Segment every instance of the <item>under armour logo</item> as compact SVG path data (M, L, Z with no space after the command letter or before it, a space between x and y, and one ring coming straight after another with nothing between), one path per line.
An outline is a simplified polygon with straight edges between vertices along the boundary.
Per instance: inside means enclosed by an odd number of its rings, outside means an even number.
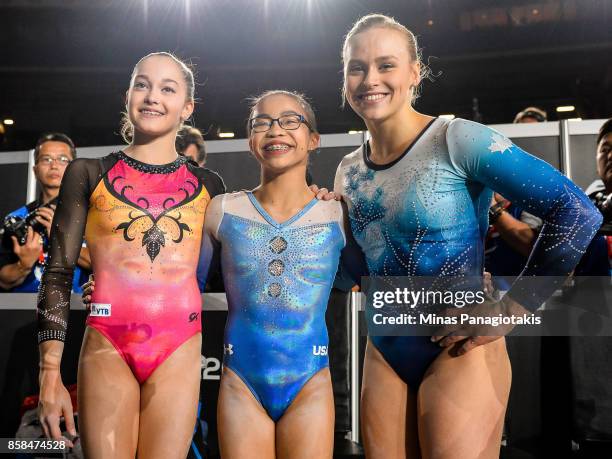
M227 344L229 345L224 345L224 354L233 355L233 345L231 344Z
M189 316L189 322L193 322L194 321L198 318L199 314L200 313L192 312Z

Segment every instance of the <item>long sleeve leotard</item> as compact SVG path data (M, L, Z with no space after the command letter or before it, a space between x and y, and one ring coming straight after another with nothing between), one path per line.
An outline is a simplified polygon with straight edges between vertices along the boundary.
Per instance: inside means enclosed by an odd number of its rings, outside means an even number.
M65 340L70 302L70 282L84 234L88 242L96 284L87 324L106 337L115 347L141 383L183 342L201 330L200 314L201 305L196 273L206 207L214 195L224 192L224 185L219 176L182 157L167 165L149 165L130 158L122 151L100 159L77 159L70 164L65 173L54 218L49 260L42 282L38 300L38 340Z
M334 189L343 194L348 205L351 226L355 239L365 253L370 276L481 276L483 272L483 242L488 226L488 212L493 190L542 219L544 224L525 268L509 290L508 295L526 308L535 311L554 291L560 282L549 282L534 290L528 281L531 276L567 276L578 262L601 223L601 216L579 188L550 165L526 153L497 131L476 123L460 119L452 120L434 119L399 159L382 167L369 160L367 144L344 158L339 166ZM372 341L397 372L407 381L417 385L427 367L440 351L427 337L409 337L371 336Z

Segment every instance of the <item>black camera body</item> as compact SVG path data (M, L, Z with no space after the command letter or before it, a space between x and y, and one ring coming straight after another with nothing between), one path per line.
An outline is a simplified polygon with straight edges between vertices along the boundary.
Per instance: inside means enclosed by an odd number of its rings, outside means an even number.
M11 236L15 236L21 246L26 244L28 226L32 228L34 232L38 233L43 237L45 234L45 226L36 220L37 210L42 207L50 207L57 202L57 198L50 201L50 202L36 208L30 212L24 217L12 216L7 216L4 220L2 228L2 242L5 247L12 249L12 245Z
M32 227L34 231L44 235L44 228L39 222L35 220L36 211L33 211L24 218L15 216L9 216L5 218L3 226L4 226L4 238L10 241L11 236L15 236L21 246L26 243L27 231L28 227Z

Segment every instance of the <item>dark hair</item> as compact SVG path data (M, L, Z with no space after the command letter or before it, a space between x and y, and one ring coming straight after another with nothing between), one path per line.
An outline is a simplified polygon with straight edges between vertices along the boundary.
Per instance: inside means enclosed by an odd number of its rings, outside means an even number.
M133 82L133 80L136 75L136 71L139 64L150 57L157 56L161 56L169 58L175 62L179 66L185 81L187 88L187 100L194 100L195 90L195 82L194 73L190 66L184 61L173 54L168 52L153 52L141 58L134 67L130 79L130 87ZM120 132L121 136L126 143L130 143L133 138L133 133L134 127L130 120L128 115L126 112L122 112L122 118L120 124Z
M194 127L184 126L178 132L175 144L176 149L179 154L184 155L186 149L191 145L195 145L197 149L196 163L203 164L206 159L206 150L204 138L200 130Z
M599 131L596 144L598 145L605 136L612 132L612 118L606 121L601 127Z
M272 96L281 95L293 98L301 106L305 113L310 128L313 132L318 133L315 114L312 106L304 94L293 91L285 90L269 90L259 95L248 99L250 108L249 116L249 120L251 119L258 104L266 98ZM247 136L250 136L250 124L247 120Z
M311 167L307 166L305 177L307 185L309 186L313 184L313 178L311 173L310 172L310 168Z
M514 119L513 123L518 123L524 118L528 117L536 119L539 122L543 122L547 121L547 112L537 107L532 106L526 108L517 114Z
M344 83L342 89L343 106L346 99L346 68L345 55L351 39L356 35L367 31L374 28L384 28L394 30L402 34L405 39L410 57L412 61L420 66L420 73L419 77L421 82L425 78L431 77L431 70L427 65L423 64L421 57L421 51L418 46L416 37L411 31L392 17L381 14L368 14L356 21L345 36L342 48L341 57L344 69ZM420 82L413 88L411 103L415 101L420 95Z
M36 145L34 149L34 159L36 163L42 145L47 142L52 141L61 142L67 144L70 148L72 159L76 159L77 155L76 149L74 144L72 140L65 134L55 132L57 133L47 133L40 137L37 141Z

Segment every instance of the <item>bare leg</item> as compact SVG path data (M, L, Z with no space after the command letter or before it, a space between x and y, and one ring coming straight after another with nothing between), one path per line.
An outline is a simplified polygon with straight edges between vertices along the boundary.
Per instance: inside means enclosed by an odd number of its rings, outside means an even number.
M144 383L141 388L140 419L138 449L138 458L155 459L185 458L189 449L196 420L197 408L200 386L201 333L198 333L186 341L165 360Z
M335 421L333 392L329 368L325 368L313 376L302 388L290 406L276 424L276 450L278 459L331 459L333 454L334 426Z
M275 425L259 402L255 398L243 381L230 368L224 368L221 379L217 413L220 451L222 459L247 459L251 458L264 459L275 459Z
M140 403L140 386L127 365L110 342L95 329L88 327L85 332L79 360L78 379L79 429L84 455L87 459L125 458L134 459L138 441L139 407Z
M361 425L366 457L375 459L379 458L390 459L419 459L418 433L416 422L416 397L384 359L378 350L368 341L366 349L364 365L361 398Z
M498 458L504 418L511 382L511 369L503 338L476 348L461 357L452 356L447 349L440 354L430 367L419 390L418 405L419 433L423 457L427 459L448 459L460 457L487 459Z

